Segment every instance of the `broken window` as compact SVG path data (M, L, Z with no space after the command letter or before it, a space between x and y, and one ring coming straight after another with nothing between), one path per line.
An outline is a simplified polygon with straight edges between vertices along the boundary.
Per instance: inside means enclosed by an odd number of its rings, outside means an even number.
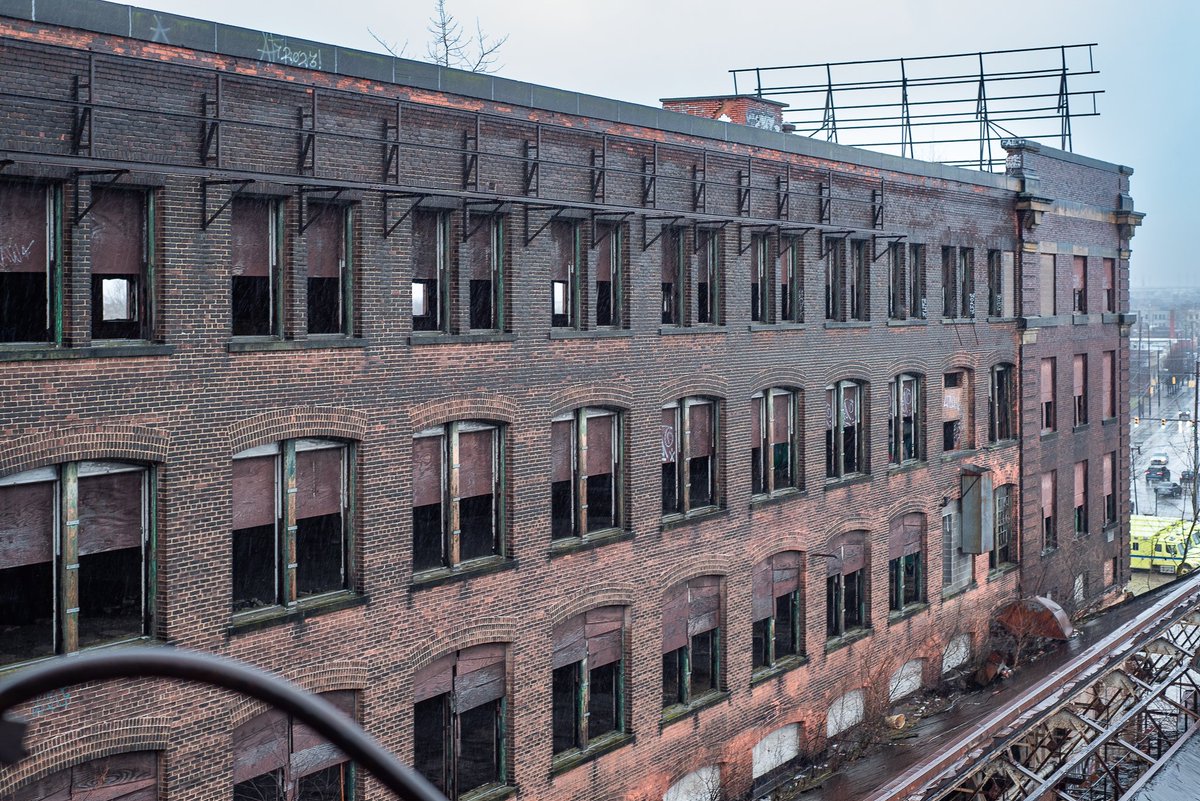
M0 665L21 661L147 634L149 612L146 579L150 543L148 506L150 474L146 467L127 463L82 461L41 468L0 478Z
M867 385L853 381L841 381L826 387L826 474L830 479L867 471L864 412L861 401L866 397Z
M457 566L461 562L502 554L501 519L501 429L494 424L474 421L458 421L417 432L413 442L413 571Z
M662 514L684 514L718 505L719 499L717 448L717 402L703 398L685 398L662 408Z
M999 251L993 250L988 252L988 279L989 299L988 314L993 317L1010 318L1015 317L1015 293L1016 281L1014 252L1008 251Z
M953 451L974 448L973 406L971 374L968 370L957 370L943 375L943 400L942 404L943 436L943 451Z
M801 554L797 552L783 552L764 560L755 566L752 575L752 663L755 670L772 667L788 657L804 653L803 634L804 613L800 592Z
M91 760L50 774L18 789L5 797L13 801L147 801L157 801L161 796L158 753L153 751L133 751Z
M61 280L58 276L61 192L59 188L41 184L0 182L0 342L50 342L58 339L56 318L59 314Z
M989 441L993 443L1016 438L1016 397L1015 368L1007 363L992 367L989 383Z
M942 252L943 318L952 318L956 316L957 306L958 280L957 265L957 248L943 245Z
M720 230L698 229L697 234L700 239L700 250L697 267L696 286L696 312L695 323L700 324L719 324L721 320L721 311L720 307L721 295L720 288L721 276L722 240Z
M825 263L825 319L830 320L844 320L846 312L846 294L845 239L841 237L826 237L824 241Z
M351 797L354 783L353 766L342 752L312 729L280 710L271 709L252 718L234 729L231 738L233 761L233 801L342 801ZM319 694L351 720L357 719L355 691L338 690Z
M927 319L927 302L925 290L925 246L921 244L910 244L908 248L908 258L906 266L908 313L909 317L915 319Z
M943 282L943 318L974 318L974 253L972 249L947 246L942 248L943 262L942 274Z
M1056 494L1057 488L1056 471L1052 470L1041 474L1040 481L1040 506L1043 525L1043 551L1049 551L1057 548L1056 511Z
M624 229L618 224L597 224L596 233L594 267L595 325L602 328L623 326L622 278L624 272L622 268L624 233Z
M552 716L553 752L557 754L575 749L586 749L600 737L624 730L623 664L624 646L624 607L608 606L594 609L563 622L554 629L554 651L552 657Z
M1072 275L1072 293L1073 303L1072 308L1074 313L1087 314L1087 256L1073 256Z
M1104 307L1103 311L1112 313L1117 311L1116 305L1115 284L1115 260L1111 258L1104 258L1102 261L1103 266L1102 279L1102 286Z
M780 322L803 323L804 319L803 267L801 255L804 239L796 237L780 237L781 251L776 258L777 286L779 317Z
M231 206L231 247L232 267L231 308L233 336L257 336L280 335L283 303L281 297L282 203L272 198L234 197Z
M683 267L685 263L684 242L684 229L672 227L665 230L661 236L663 244L661 287L662 291L661 321L663 325L683 326L684 294L682 290Z
M802 482L802 461L799 451L801 417L798 391L786 389L770 389L754 395L751 400L752 412L751 441L751 471L752 493L769 495L779 491L799 487Z
M1056 267L1054 254L1040 254L1039 259L1039 316L1053 316L1056 312Z
M349 446L339 442L315 439L295 439L252 448L233 456L232 606L235 612L294 602L310 596L347 589L348 583L346 543Z
M888 318L893 319L902 319L906 317L907 305L905 301L906 282L903 245L899 242L892 242L887 245L888 283Z
M913 374L902 374L889 383L890 408L889 421L889 462L896 464L923 459L925 455L923 418L924 402L921 377Z
M1088 534L1088 462L1084 460L1074 463L1074 530L1077 537Z
M580 228L577 223L568 221L557 221L551 224L552 253L551 260L551 327L579 328L579 281L578 268L580 257Z
M1041 359L1040 376L1041 428L1041 433L1045 434L1056 430L1056 359L1052 357Z
M912 513L893 519L890 526L889 539L889 609L894 612L903 612L907 607L925 602L923 544L926 526L924 514Z
M412 302L413 332L449 331L449 290L450 214L444 211L424 211L418 210L413 213L413 257Z
M1104 523L1106 527L1115 524L1117 519L1115 472L1115 451L1103 455L1103 463L1102 490L1104 494Z
M769 240L765 234L752 234L750 247L751 257L751 321L762 323L769 323L775 320L774 298L772 296L773 283L769 255Z
M475 227L463 246L467 260L466 264L468 297L468 328L472 330L489 330L502 331L505 327L504 307L505 303L505 220L503 215L492 214L486 216L481 223L466 222Z
M352 331L351 297L352 273L349 260L352 249L352 208L345 205L311 203L309 207L309 220L305 235L307 240L307 330L309 334L338 334L349 335Z
M1102 355L1102 419L1110 419L1116 416L1116 389L1117 385L1116 370L1116 351L1104 351Z
M621 510L623 501L620 477L621 430L619 413L599 408L584 408L555 418L551 426L551 451L552 461L551 506L552 539L572 538L620 528L622 524Z
M1015 502L1016 486L1011 483L994 488L994 538L993 547L989 554L989 569L996 569L1002 566L1015 563L1017 542L1016 537L1016 520L1017 510Z
M95 204L89 214L91 225L91 302L92 338L96 340L149 338L148 313L150 240L148 235L152 195L139 190L95 189Z
M496 642L468 648L445 655L417 671L413 679L414 714L413 719L414 747L413 768L453 801L479 788L505 784L507 774L504 741L506 726L506 679L505 646Z
M854 532L843 536L827 558L826 606L827 618L827 638L835 638L868 626L867 571L865 533Z
M1087 356L1083 354L1075 354L1073 358L1073 378L1074 426L1078 427L1087 424L1088 418L1087 365Z
M870 320L870 274L871 258L868 251L868 240L853 240L851 244L852 264L849 276L850 280L848 291L848 296L850 305L849 318L855 320Z
M703 701L708 694L720 690L721 577L717 576L704 576L680 583L666 593L663 608L663 709Z

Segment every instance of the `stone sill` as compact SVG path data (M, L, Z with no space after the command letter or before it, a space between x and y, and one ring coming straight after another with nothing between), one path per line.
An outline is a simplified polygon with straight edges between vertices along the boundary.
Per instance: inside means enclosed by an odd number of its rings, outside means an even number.
M634 335L631 330L622 328L604 328L600 329L551 329L548 334L549 340L605 339L612 338L630 338Z
M748 326L748 330L752 332L783 331L800 331L808 329L808 324L802 322L784 321L773 323L752 322Z
M928 610L929 608L929 603L925 601L906 605L903 610L890 610L888 616L888 625L890 626L904 621Z
M660 335L685 335L718 334L722 335L727 333L727 329L724 325L702 324L686 326L660 326L659 331Z
M634 531L615 528L590 533L581 537L574 537L552 540L550 546L550 557L553 558L579 552L591 550L614 543L630 540L634 538Z
M873 633L873 629L868 626L857 628L838 636L827 639L824 648L826 654L839 650L868 637Z
M792 487L780 490L776 490L772 495L762 494L752 495L749 504L750 508L753 509L772 506L796 499L807 497L807 492L802 488Z
M824 323L824 329L868 329L872 326L870 320L849 320L845 321L827 320Z
M300 601L291 606L284 607L276 606L235 614L227 629L227 636L233 636L294 622L299 622L309 618L369 604L369 596L347 591L342 591Z
M903 327L923 327L928 325L928 320L921 318L910 318L900 319L892 318L887 321L887 326L900 328Z
M232 340L227 345L228 352L261 352L352 348L365 348L368 344L366 339L347 337L331 337L329 338L314 338L298 340L281 340L277 339L261 340Z
M634 735L623 732L610 732L588 743L586 747L581 749L577 748L555 755L552 759L550 775L552 777L562 774L614 751L635 741Z
M456 334L438 333L414 333L408 338L408 343L412 346L447 344L505 343L517 341L517 334L500 332L487 332Z
M827 478L824 488L826 492L831 491L861 483L868 483L871 479L871 474L867 473L856 473L848 476L833 478Z
M778 659L774 665L757 668L753 670L751 678L751 687L757 686L770 680L783 675L791 671L809 664L808 654L794 654Z
M660 722L660 730L667 726L695 715L703 710L717 705L730 699L731 695L728 691L712 690L686 705L677 704L664 708L662 718Z
M500 556L491 556L462 563L452 568L442 567L414 572L410 591L415 592L429 588L518 568L518 560Z
M662 531L678 528L689 524L728 516L728 510L718 506L708 506L697 510L690 511L686 515L675 513L663 516L660 526Z
M128 344L108 344L74 348L53 346L42 344L26 347L11 345L0 351L0 362L40 361L55 360L103 358L128 358L154 356L168 356L174 354L176 350L174 345L145 342L132 342Z

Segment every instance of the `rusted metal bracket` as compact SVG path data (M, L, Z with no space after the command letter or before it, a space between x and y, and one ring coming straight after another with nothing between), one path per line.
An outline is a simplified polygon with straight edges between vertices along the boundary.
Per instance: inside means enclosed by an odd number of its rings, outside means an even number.
M345 188L329 187L312 187L300 186L297 191L298 195L298 221L299 233L303 234L310 225L321 217L328 209L328 205L336 202L345 191ZM308 216L309 196L318 193L328 193L333 192L332 197L322 198L327 202L320 206L317 212L313 216Z
M644 252L662 237L668 228L673 227L685 218L681 216L673 216L671 217L646 217L643 219L642 234L642 251ZM646 228L648 223L656 220L664 223L660 228L658 234L649 240L646 239L647 233Z
M872 259L872 263L879 260L882 256L888 252L891 246L907 238L907 235L872 235L873 244L878 252ZM887 245L883 250L879 251L877 245L880 240L886 241Z
M126 169L119 169L115 170L86 170L76 171L73 176L74 214L74 222L79 223L90 213L98 200L96 191L97 187L93 186L90 200L86 207L80 212L79 185L79 179L83 177L96 176L111 176L97 188L101 191L110 188L122 177L130 172Z
M824 243L830 247L823 247L817 260L825 259L833 249L833 245L830 243L844 241L850 237L855 231L850 230L844 231L823 232Z
M255 181L252 179L221 180L201 180L202 230L206 230L246 187ZM228 185L236 187L230 192L229 197L210 216L208 212L208 187L213 186L224 186Z

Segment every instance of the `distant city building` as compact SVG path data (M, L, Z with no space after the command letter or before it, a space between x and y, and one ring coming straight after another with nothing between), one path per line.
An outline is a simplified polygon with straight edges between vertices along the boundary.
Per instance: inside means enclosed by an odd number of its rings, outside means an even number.
M331 701L454 799L703 799L765 791L841 733L986 653L990 618L1005 604L1036 593L1077 611L1124 586L1129 556L1129 241L1140 218L1129 197L1130 169L1012 139L1005 175L891 157L782 133L779 105L739 96L664 101L687 115L92 0L65 3L4 2L0 30L0 671L91 648L148 642L221 654L272 670ZM204 687L144 681L85 686L29 709L31 758L0 774L0 798L323 800L384 796L329 747L288 716Z

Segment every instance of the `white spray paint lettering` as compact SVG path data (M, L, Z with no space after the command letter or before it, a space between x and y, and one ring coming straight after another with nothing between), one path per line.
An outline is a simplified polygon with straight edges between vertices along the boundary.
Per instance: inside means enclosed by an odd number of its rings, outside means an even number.
M67 708L70 705L71 699L70 693L65 690L58 690L51 694L45 695L39 698L30 708L29 717L34 718L41 717L56 711L60 711Z
M13 243L0 243L0 267L16 265L20 264L28 259L34 248L36 240L30 240L27 244Z
M312 69L321 69L321 54L319 50L306 50L292 49L285 38L262 32L263 42L259 50L259 59L265 62L283 64Z

